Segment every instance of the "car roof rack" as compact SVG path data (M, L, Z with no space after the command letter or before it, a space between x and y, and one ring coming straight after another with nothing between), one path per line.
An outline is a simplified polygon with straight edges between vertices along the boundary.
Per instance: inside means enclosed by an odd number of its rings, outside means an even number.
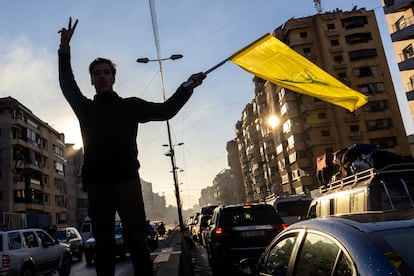
M414 173L414 163L400 163L396 164L391 164L387 165L381 169L370 168L366 170L357 173L343 178L329 183L325 185L320 186L319 189L320 193L326 193L335 190L343 188L343 187L351 185L353 187L362 183L369 184L372 179L377 175L382 174L399 173L410 172Z

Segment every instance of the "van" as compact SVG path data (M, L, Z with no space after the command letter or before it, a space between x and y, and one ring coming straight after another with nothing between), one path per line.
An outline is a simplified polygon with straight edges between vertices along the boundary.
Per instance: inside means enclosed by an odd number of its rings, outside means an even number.
M311 218L354 213L361 213L369 211L383 211L409 209L414 208L414 163L390 164L379 170L372 168L365 170L336 181L324 185L319 188L320 195L313 199L308 210L307 218Z
M270 197L266 199L267 203L272 205L279 215L288 226L298 221L302 218L306 216L309 207L312 200L312 198L305 195L281 195L273 198Z

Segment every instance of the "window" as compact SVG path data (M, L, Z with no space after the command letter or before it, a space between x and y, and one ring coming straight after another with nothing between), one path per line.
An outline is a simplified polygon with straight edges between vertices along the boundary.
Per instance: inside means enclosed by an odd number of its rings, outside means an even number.
M334 62L337 64L343 64L344 62L343 56L341 55L336 56L334 58Z
M300 32L300 38L307 38L308 36L307 32Z
M388 109L388 102L385 100L381 100L383 101L372 101L368 102L365 106L362 107L362 111L365 112L380 112L384 111Z
M39 246L38 241L36 237L34 232L25 232L23 233L24 237L27 247L31 248L33 247L37 247Z
M275 244L275 245L268 253L265 257L266 263L265 272L271 275L287 275L288 266L291 254L297 239L297 235L296 234L284 238Z
M370 143L376 144L378 145L380 149L386 149L393 148L398 145L396 137L395 136L393 137L386 137L380 138L370 139Z
M406 20L405 19L403 15L402 17L401 17L396 21L395 26L396 31L403 29L407 26Z
M309 48L303 48L303 50L304 56L309 57L311 56L311 49Z
M44 232L40 231L36 231L36 232L39 237L39 240L40 238L42 244L48 244L50 245L55 244L55 241L48 235Z
M327 23L327 28L328 30L332 30L336 29L335 26L335 24L333 23L329 23L328 25Z
M351 61L356 61L366 59L370 59L377 56L377 52L376 49L360 49L362 50L358 50L349 52L349 57Z
M317 114L318 120L322 120L326 119L326 113L319 113Z
M365 43L373 39L371 33L367 32L369 33L358 33L347 35L345 36L345 40L348 44L352 44Z
M410 43L410 45L403 49L402 51L404 59L405 60L410 58L414 56L414 51L412 46Z
M19 232L12 232L8 233L8 242L9 250L11 250L20 249L22 246L22 242L21 237Z
M339 46L339 41L336 39L330 41L331 45L331 46L336 47L334 46Z
M342 26L343 27L346 29L351 29L355 28L362 27L366 24L368 24L368 21L366 16L353 16L341 20Z
M55 162L55 167L56 173L61 174L59 175L64 175L64 168L63 164L60 163L55 161L54 164Z
M307 233L303 246L300 251L296 270L293 274L297 275L353 275L353 268L350 260L348 260L339 247L334 241L329 238L316 233ZM341 258L338 265L338 268L335 268L335 264L339 255L341 253ZM340 269L340 274L333 273L334 271L338 271Z
M329 130L322 130L321 132L321 136L323 137L327 137L331 135L330 134Z

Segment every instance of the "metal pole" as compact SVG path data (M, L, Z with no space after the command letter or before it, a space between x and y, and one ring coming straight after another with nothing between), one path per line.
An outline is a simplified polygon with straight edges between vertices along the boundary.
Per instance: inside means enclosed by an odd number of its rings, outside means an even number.
M185 228L184 229L184 225L182 213L182 206L180 197L178 180L175 161L175 156L174 147L171 140L171 132L169 122L168 120L166 121L167 125L168 138L170 151L170 156L172 167L173 179L174 181L175 193L177 204L178 217L179 221L180 231L183 232Z

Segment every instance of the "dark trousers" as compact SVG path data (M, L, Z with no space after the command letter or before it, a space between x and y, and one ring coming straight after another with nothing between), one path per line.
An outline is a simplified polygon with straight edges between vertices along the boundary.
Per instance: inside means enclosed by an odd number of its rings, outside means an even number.
M141 187L139 180L132 180L127 182L117 183L95 183L87 187L89 206L89 215L91 219L96 246L95 268L98 276L113 276L115 273L115 235L114 224L116 210L121 218L124 236L130 253L135 275L153 276L153 265L146 239L147 235L146 226L146 220Z

